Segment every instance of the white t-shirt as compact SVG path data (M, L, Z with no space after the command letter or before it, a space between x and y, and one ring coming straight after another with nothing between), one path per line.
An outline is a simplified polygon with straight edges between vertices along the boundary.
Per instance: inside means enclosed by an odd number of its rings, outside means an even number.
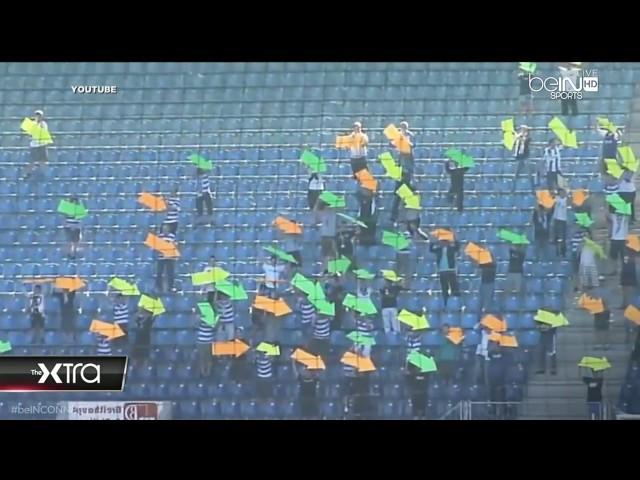
M351 136L354 137L357 135L361 136L361 141L358 146L355 146L350 149L351 153L351 158L355 158L366 157L367 153L368 136L361 132L360 134L352 133Z
M315 191L323 191L324 189L324 181L320 178L314 179L316 178L309 180L308 190Z
M628 235L629 231L629 223L630 217L626 215L613 214L612 219L611 240L625 240Z
M42 146L47 144L44 142L39 141L32 138L30 142L30 147L37 147ZM48 127L45 121L44 120L39 123L39 125L44 131L48 131Z
M556 220L567 221L567 202L566 198L557 197L556 199L553 216L553 219Z

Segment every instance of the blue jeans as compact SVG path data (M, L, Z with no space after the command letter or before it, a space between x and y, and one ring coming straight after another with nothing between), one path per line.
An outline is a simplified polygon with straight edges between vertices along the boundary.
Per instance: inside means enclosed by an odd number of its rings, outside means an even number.
M602 403L600 402L587 402L588 410L588 416L589 420L602 420Z

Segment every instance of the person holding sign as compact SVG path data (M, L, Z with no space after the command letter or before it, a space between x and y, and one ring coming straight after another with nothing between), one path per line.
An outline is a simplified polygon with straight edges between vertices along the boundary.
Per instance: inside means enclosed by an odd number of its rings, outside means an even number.
M211 216L213 211L212 200L212 196L210 188L210 180L208 171L198 168L196 171L197 188L196 207L198 216L202 217L204 213L204 206L206 205L208 215Z
M368 169L366 155L367 157L367 148L369 141L368 137L362 130L362 123L356 121L353 125L353 130L349 137L351 138L350 155L350 161L353 175L355 180L357 172L364 169Z
M157 261L157 266L156 287L159 293L163 291L163 279L165 272L167 276L167 290L174 290L175 266L177 257L173 256L167 256L163 251ZM170 224L162 224L162 230L158 237L163 240L175 246L176 242L176 238L175 234L171 233L171 229Z
M79 243L81 238L80 217L72 215L66 215L64 230L69 244L69 248L68 259L75 259L77 252ZM81 205L77 197L72 197L68 202L74 205Z
M47 145L51 143L50 137L47 124L44 120L44 114L42 110L36 110L34 118L27 120L31 120L31 133L30 150L31 162L27 168L24 175L25 179L28 179L35 169L41 168L45 166L48 160L47 149Z
M561 98L561 114L574 116L578 115L577 96L576 86L578 85L578 76L581 72L581 68L579 68L579 62L569 62L566 67L562 65L558 67L560 74L564 92L567 94L567 98Z
M601 161L601 168L603 174L607 172L607 166L604 159L617 159L618 145L622 137L622 132L621 128L617 128L613 131L607 128L603 128L598 124L596 124L596 131L602 138Z
M450 177L450 187L448 193L448 200L453 205L455 197L455 204L458 212L463 212L464 190L464 175L468 168L459 165L452 160L448 160L445 165L446 170Z
M517 181L523 170L527 172L529 177L532 192L535 192L535 182L531 170L531 166L529 163L529 150L531 139L529 126L522 125L517 135L516 134L513 150L514 156L517 161L517 166L514 180L512 188L512 193L515 192Z
M560 151L562 147L558 139L553 137L549 142L547 147L544 149L543 160L545 164L547 188L551 191L558 189L558 177L562 176L561 163L561 156Z

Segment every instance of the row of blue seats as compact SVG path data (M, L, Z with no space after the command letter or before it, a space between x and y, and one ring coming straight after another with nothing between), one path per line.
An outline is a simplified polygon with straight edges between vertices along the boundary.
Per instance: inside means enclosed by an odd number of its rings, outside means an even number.
M294 101L333 101L337 100L358 101L377 101L388 102L415 99L419 102L435 100L462 100L475 101L486 105L488 101L500 101L516 97L519 93L518 82L513 80L506 84L446 85L433 85L428 81L422 85L404 86L372 84L366 86L319 84L311 86L273 86L265 85L243 86L225 86L213 84L204 89L182 88L157 88L140 85L129 90L123 91L117 96L95 95L85 99L75 94L68 86L48 88L40 90L31 88L13 89L10 96L0 91L0 100L4 99L4 105L15 105L34 104L42 102L54 108L59 104L89 105L127 103L159 104L164 103L195 103L214 104L221 101L253 102ZM603 83L596 96L585 93L584 102L600 102L604 99L630 99L633 95L633 83ZM554 103L545 92L534 94L537 100L548 107ZM485 109L479 106L482 110L496 112L504 109Z
M108 85L116 84L124 94L127 89L144 88L171 88L191 86L200 86L205 88L220 87L290 87L298 85L308 87L327 85L372 86L425 86L460 85L472 87L483 85L508 85L516 83L517 68L513 64L508 68L498 68L488 65L474 68L436 69L430 64L425 64L423 69L416 65L408 69L391 67L385 68L381 65L369 70L353 69L351 65L342 69L338 66L304 71L268 71L270 66L263 64L260 72L219 70L210 71L204 76L194 75L191 70L181 68L174 72L150 72L146 75L140 75L144 72L106 72L98 77L95 73L81 71L71 77L71 73L55 71L44 77L41 72L28 74L18 71L6 76L5 89L16 88L29 88L42 89L51 88L71 90L71 85L85 85L86 81L95 80L94 84ZM600 91L603 87L615 84L629 84L633 82L635 71L631 68L610 71L607 65L606 70L602 70ZM556 66L540 67L538 75L557 75Z
M126 117L139 118L187 116L229 116L288 115L297 117L303 115L326 115L403 116L437 114L461 115L465 114L484 115L513 115L517 110L517 99L491 100L447 100L443 99L430 101L417 100L405 101L345 100L325 98L316 100L282 101L263 102L258 99L243 102L227 98L217 102L132 103L128 102L116 103L80 103L72 106L68 102L52 103L42 98L35 103L43 105L50 117L91 119ZM620 99L597 98L580 100L580 111L584 114L625 114L629 112L629 99L624 98ZM25 114L25 104L21 103L13 105L5 103L0 109L4 117L17 120ZM552 115L560 115L559 101L545 101L536 102L539 111ZM468 119L464 124L456 123L451 127L472 126L472 119ZM325 126L336 127L325 122ZM53 124L51 130L56 131Z
M234 131L244 133L263 130L288 132L295 135L294 131L299 129L332 131L344 124L347 129L351 118L328 116L251 116L240 117L170 118L155 119L149 118L116 120L90 119L50 119L51 129L64 141L56 143L64 144L66 139L83 132L103 133L109 136L125 134L121 132L136 132L140 135L149 134L186 132L190 135L199 132L202 138L209 138L221 131ZM401 115L411 123L418 142L427 143L436 141L448 133L445 129L455 129L475 127L484 130L498 127L504 115L489 114L480 116L475 114L443 116L418 112L410 115ZM379 115L373 112L368 112L363 120L373 143L381 138L377 128L370 130L374 126L397 123L399 119L387 114ZM579 139L583 140L582 131L590 129L595 125L597 115L585 113L565 120L574 129L579 129ZM539 129L547 128L549 118L545 114L518 118L534 128ZM8 120L0 121L0 135L18 138L17 127L19 120ZM617 125L625 125L628 115L614 113L606 116ZM554 108L548 108L549 115L556 113ZM138 142L133 144L145 145Z
M191 74L202 73L206 74L255 73L306 72L317 74L324 72L402 72L413 71L422 72L426 71L479 72L512 72L516 70L516 62L333 62L78 62L74 63L52 62L1 62L0 72L11 75L32 75L44 78L54 75L74 78L79 75L119 75L123 74L140 75L145 74L151 77L156 77L160 74ZM599 62L590 64L585 68L601 69L603 74L635 72L640 69L639 63L623 62ZM543 72L556 70L558 64L554 62L538 62L538 70Z
M184 191L194 192L196 187L193 174L184 167L179 168L183 172L176 172L176 167L171 165L160 165L156 167L149 165L133 166L125 166L120 169L108 166L103 169L90 168L86 171L78 172L78 167L71 164L54 166L47 169L47 176L60 181L73 178L81 182L90 182L109 188L107 192L100 190L100 194L127 193L135 193L136 189L149 189L158 185L157 190L166 191L173 184L182 186ZM239 166L221 169L227 179L219 181L217 177L213 184L213 191L221 191L225 186L234 189L239 186L243 192L267 188L260 193L269 193L274 190L282 191L286 184L294 184L300 192L306 190L307 184L306 172L296 162L256 166ZM480 161L476 160L476 165L467 174L465 185L471 191L494 180L486 177L514 175L517 167L513 162ZM414 180L416 188L443 190L448 183L444 160L434 160L427 162L422 162L417 165ZM568 160L562 163L568 177L574 177L595 174L597 170L596 161L586 161L580 162ZM378 176L379 189L383 191L393 190L395 183L391 180L386 178L377 163L371 162L370 169L374 176ZM326 188L341 190L352 188L353 183L344 178L331 178ZM342 176L346 175L347 169L341 164L329 165L331 175ZM40 192L44 193L58 192L61 188L56 184L46 184L37 187ZM245 180L245 176L265 176L274 177L273 182L267 185L254 179L249 178ZM134 177L150 178L145 183L139 179L123 184L121 180ZM173 182L159 182L158 178L174 178ZM432 178L424 178L425 175L445 177L439 181ZM5 186L0 193L7 193L12 191L9 186ZM235 180L227 176L240 176ZM107 181L110 177L118 180ZM433 188L435 184L440 188Z
M197 319L195 315L180 314L176 315L167 313L164 320L158 323L168 323L173 319L176 327L153 331L152 344L160 346L191 345L195 344ZM466 328L464 346L477 345L481 340L478 332L470 329L476 325L479 319L479 314L464 314L448 313L443 315L429 312L430 327L435 329L444 324ZM32 335L26 331L30 328L30 320L26 314L5 315L2 323L7 325L2 331L12 345L21 346L32 344ZM534 326L533 313L523 314L510 314L505 314L510 330L514 332L522 346L536 345L540 336ZM289 315L287 321L283 321L283 327L295 327L293 328L282 328L279 335L283 345L299 345L305 339L295 315ZM66 345L69 339L59 331L47 331L44 344L51 345ZM386 334L378 331L377 340L380 345L404 345L403 337ZM434 331L424 335L422 344L432 346L440 345L442 339L439 333ZM96 342L94 334L84 331L76 341L78 345L94 345ZM347 346L351 344L340 331L334 331L331 336L335 343ZM81 318L75 322L80 329L88 328L90 315L83 314ZM243 315L238 315L238 323L247 326L248 316L245 311ZM540 306L549 304L548 300Z
M154 168L169 167L174 168L172 175L192 174L193 168L188 166L188 157L195 152L213 161L215 167L224 169L225 174L237 175L235 168L246 167L243 162L265 160L274 165L287 165L289 161L299 162L303 150L299 147L275 147L269 146L242 148L221 148L201 147L196 149L187 147L182 149L170 148L164 149L129 146L122 149L103 149L99 148L82 150L57 147L49 148L51 158L58 164L79 164L89 172L112 172L116 168L139 168L152 163ZM500 144L484 145L477 141L460 147L463 151L476 159L478 165L506 160L513 162L513 155ZM442 145L427 147L418 145L414 150L416 167L428 168L435 160L446 158L446 151L451 147ZM582 143L577 149L569 149L563 152L564 159L570 161L587 157L596 158L600 153L600 142L589 144ZM331 146L332 142L319 149L312 147L314 152L326 160L347 159L348 153ZM29 152L25 150L14 151L4 150L0 152L0 163L23 162L29 159ZM387 144L375 144L373 140L367 154L372 164L381 153L391 150ZM543 149L547 143L541 139L532 147ZM465 132L473 140L477 132ZM340 163L335 164L331 163L331 167L339 168ZM493 131L496 139L500 136L498 131Z

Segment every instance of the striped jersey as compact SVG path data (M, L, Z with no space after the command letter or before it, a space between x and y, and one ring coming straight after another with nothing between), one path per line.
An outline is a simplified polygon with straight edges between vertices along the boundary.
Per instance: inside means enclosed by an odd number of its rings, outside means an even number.
M586 232L581 230L577 230L579 231L574 232L570 240L571 246L571 251L575 253L579 252L582 245L583 240L586 236Z
M355 323L356 325L356 331L367 334L372 334L374 329L373 323L365 317L357 315Z
M157 236L161 239L171 243L174 245L176 244L176 236L174 233L168 232L162 232ZM163 253L161 253L161 258L166 259L177 260L177 257L165 257Z
M222 323L230 323L234 321L234 309L231 301L226 299L224 300L218 300L215 305L215 309L219 316L219 321Z
M202 176L198 177L198 186L197 191L201 194L206 194L210 193L210 180L207 174Z
M410 350L413 350L421 348L422 344L422 339L421 334L414 332L408 332L406 339L407 348Z
M65 227L73 229L79 229L80 227L80 219L74 218L76 217L67 216L65 220Z
M40 294L30 293L29 296L29 307L30 313L38 313L42 315L44 314L44 295Z
M273 370L272 359L267 355L261 353L256 357L256 361L257 377L260 378L271 378L273 375Z
M355 377L356 375L356 368L350 365L344 364L343 365L343 372L345 377Z
M180 201L178 196L172 196L174 197L169 197L167 202L168 206L166 215L164 223L178 223L178 217L180 210Z
M615 183L609 183L605 184L603 188L604 192L606 195L610 195L618 192L619 190L619 183L617 182Z
M320 315L315 318L313 333L313 337L319 339L325 339L329 338L330 334L330 318L324 315Z
M112 355L111 344L109 340L103 335L97 335L97 354L100 355Z
M114 304L113 311L113 319L114 323L120 324L129 322L129 315L128 306L126 302L122 303L118 303Z
M312 324L314 320L316 315L316 310L314 306L307 298L303 298L298 302L298 307L300 314L301 322L303 325L307 325Z
M213 343L215 339L215 329L211 326L201 320L198 327L197 336L197 343L202 344L206 344Z

